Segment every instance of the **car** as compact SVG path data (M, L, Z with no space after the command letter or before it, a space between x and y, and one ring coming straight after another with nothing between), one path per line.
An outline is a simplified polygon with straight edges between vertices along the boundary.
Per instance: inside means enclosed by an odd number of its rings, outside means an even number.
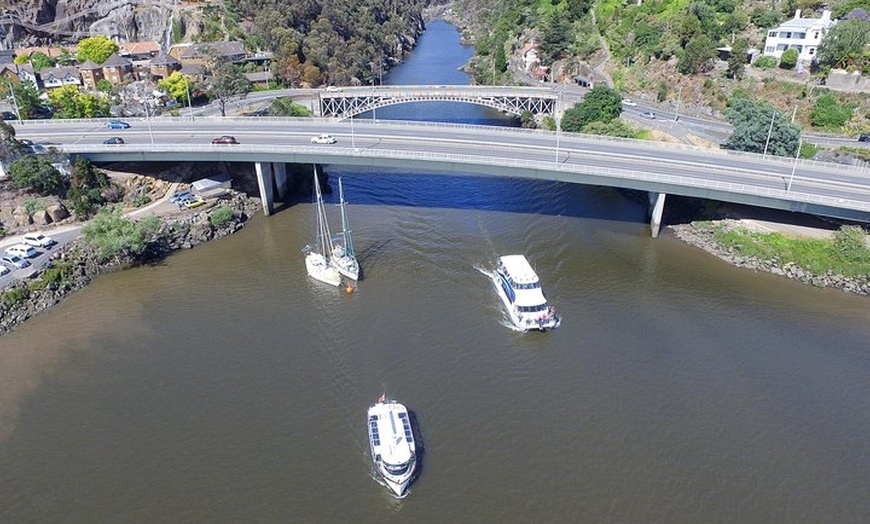
M336 138L328 134L321 134L311 138L311 142L315 144L333 144L337 142Z
M105 144L123 144L126 142L120 137L111 137L106 139L102 142Z
M188 199L193 197L193 194L187 190L182 190L184 191L177 192L173 194L169 197L170 202L177 204L181 201Z
M39 232L35 232L33 233L28 233L24 235L22 242L30 246L42 248L49 248L53 246L57 243L54 239Z
M0 258L0 264L10 269L22 269L26 267L30 266L30 262L27 260L15 255L7 255Z
M623 99L621 103L626 106L633 107L637 106L637 103L632 101L632 100L625 98L627 99Z
M195 208L206 204L206 201L200 197L196 196L192 196L188 198L181 201L179 205L189 209Z
M328 85L325 90L328 92L341 92L342 90L341 88L333 85Z
M870 142L870 134L862 134L858 137L858 141L861 142Z
M652 120L656 119L656 115L654 112L650 111L646 111L642 113L639 115L643 118Z
M11 272L11 270L7 267L4 265L0 265L0 276L3 276Z
M2 119L5 120L16 120L17 116L13 113L9 111L3 111L2 114Z
M33 247L24 243L20 243L7 248L4 253L8 255L18 256L22 258L33 258L39 255L39 252Z
M211 144L238 144L238 142L234 136L224 135L225 136L218 137L212 140Z
M129 123L119 120L111 120L107 122L107 128L112 129L127 129L131 127Z

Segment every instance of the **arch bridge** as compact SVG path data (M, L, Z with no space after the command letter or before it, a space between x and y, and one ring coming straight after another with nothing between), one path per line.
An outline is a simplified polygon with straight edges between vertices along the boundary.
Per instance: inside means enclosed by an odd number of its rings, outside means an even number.
M527 111L535 115L552 114L559 110L559 94L550 88L503 86L438 85L440 86L371 86L349 87L319 93L319 105L320 116L330 116L346 119L362 113L393 105L417 102L443 101L467 103L489 107L507 113L519 115Z

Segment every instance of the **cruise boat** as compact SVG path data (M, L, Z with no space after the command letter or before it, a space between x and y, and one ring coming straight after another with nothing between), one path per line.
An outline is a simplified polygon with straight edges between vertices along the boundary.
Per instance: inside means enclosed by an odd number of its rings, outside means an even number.
M376 404L368 408L368 431L373 463L376 473L397 497L404 497L415 471L417 458L414 438L408 411L405 406L382 395Z
M493 274L493 280L513 323L522 330L546 330L558 327L561 320L552 306L548 304L543 292L537 275L523 255L506 255L499 258L496 270Z

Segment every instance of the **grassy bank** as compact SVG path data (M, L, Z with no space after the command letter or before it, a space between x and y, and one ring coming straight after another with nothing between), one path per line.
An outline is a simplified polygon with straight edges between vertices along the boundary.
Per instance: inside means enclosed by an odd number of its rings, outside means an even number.
M795 238L776 233L761 233L752 231L746 227L729 225L718 222L702 222L695 225L711 231L716 242L724 248L745 256L749 256L764 260L775 260L781 266L792 264L818 275L830 272L852 278L865 277L870 274L870 251L867 247L864 231L855 226L844 226L833 234L832 239L802 238Z

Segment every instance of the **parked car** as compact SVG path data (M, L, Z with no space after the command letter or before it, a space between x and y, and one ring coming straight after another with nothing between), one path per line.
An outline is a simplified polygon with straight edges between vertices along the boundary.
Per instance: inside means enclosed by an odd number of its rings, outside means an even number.
M646 111L640 114L641 118L649 119L651 120L656 119L656 115L654 112L650 111Z
M119 120L110 120L107 124L107 128L112 129L127 129L131 127L129 123Z
M57 243L54 239L50 237L38 232L24 234L23 243L34 247L45 248L49 248L53 246Z
M626 98L622 100L622 105L633 107L637 106L637 103L632 101L632 100Z
M311 142L317 144L333 144L337 142L335 138L328 134L321 134L316 136L311 139Z
M33 258L39 255L39 252L33 247L29 245L21 243L8 247L5 251L5 255L11 255L18 256L22 258Z
M106 139L102 142L105 144L123 144L126 142L120 137L111 137Z
M7 267L4 265L0 265L0 276L3 276L11 272L11 270Z
M870 134L862 134L858 137L858 141L863 142L870 142Z
M2 114L2 119L5 120L13 120L17 119L17 116L13 113L9 111L3 111Z
M180 201L188 199L193 197L193 194L187 190L177 192L171 195L169 199L172 203L178 204Z
M21 269L30 266L30 262L16 255L7 255L0 258L0 264L10 269Z
M342 90L341 88L333 85L330 85L326 87L326 91L329 92L341 92Z
M220 137L219 137L212 140L212 144L238 144L238 142L234 136L225 135Z
M198 196L192 196L179 202L179 207L183 207L189 209L195 208L206 204L205 200Z

